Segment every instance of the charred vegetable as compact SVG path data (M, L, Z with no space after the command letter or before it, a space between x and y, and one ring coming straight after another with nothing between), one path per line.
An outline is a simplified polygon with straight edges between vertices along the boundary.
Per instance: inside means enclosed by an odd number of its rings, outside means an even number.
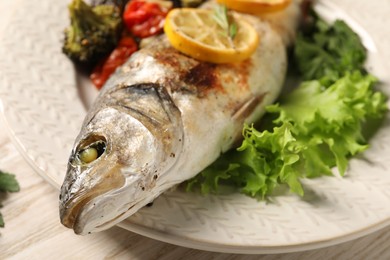
M119 42L117 47L104 59L96 65L91 74L90 78L93 83L98 89L102 88L102 87L111 75L116 69L118 67L122 65L138 48L137 44L133 38L129 36L123 36Z
M121 17L119 8L112 5L102 5L91 7L81 0L74 0L69 6L69 11L71 22L70 27L65 30L65 39L63 47L63 51L68 57L77 62L86 63L95 62L111 51L115 47L120 36L121 28Z
M140 0L132 0L126 7L123 14L123 18L124 24L128 30L135 36L141 38L146 38L155 35L160 34L163 30L164 20L172 5L168 0L165 4L165 1L155 2Z
M92 6L105 5L112 5L118 7L122 12L124 8L129 1L130 0L92 0L91 3Z

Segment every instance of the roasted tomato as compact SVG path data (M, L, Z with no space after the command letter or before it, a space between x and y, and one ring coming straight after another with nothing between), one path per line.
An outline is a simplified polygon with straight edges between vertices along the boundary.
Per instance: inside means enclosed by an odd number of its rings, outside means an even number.
M123 36L119 42L117 47L113 50L107 58L103 60L95 67L90 76L90 78L94 85L99 89L102 87L112 73L130 57L132 53L134 53L138 48L137 44L133 38L129 36Z
M133 0L128 3L124 11L123 15L123 19L124 23L129 31L135 36L141 38L145 38L162 32L165 18L170 9L156 2L151 2L140 0Z

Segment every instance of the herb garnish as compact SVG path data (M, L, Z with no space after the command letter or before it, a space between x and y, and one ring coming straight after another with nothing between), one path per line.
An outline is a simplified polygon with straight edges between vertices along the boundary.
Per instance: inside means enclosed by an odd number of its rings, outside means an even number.
M1 171L0 172L0 192L15 192L19 191L20 188L18 183L15 177L15 175ZM0 212L0 227L4 227L4 221L2 216ZM1 208L1 203L0 206Z
M213 18L218 24L225 32L227 36L229 36L231 40L233 40L237 34L237 25L234 20L234 18L230 15L229 14L227 7L223 5L216 5L213 16Z
M304 80L308 80L317 79L327 86L333 83L346 74L358 70L365 71L364 64L367 55L364 47L359 37L344 21L336 20L333 25L328 24L315 13L313 15L312 24L308 24L309 29L309 33L302 32L298 35L294 52L296 64Z

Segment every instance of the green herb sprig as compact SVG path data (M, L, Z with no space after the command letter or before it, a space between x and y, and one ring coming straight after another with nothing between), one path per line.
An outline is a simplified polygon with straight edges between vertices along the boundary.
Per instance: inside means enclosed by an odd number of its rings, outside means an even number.
M213 18L224 31L228 37L232 40L234 40L234 39L237 34L237 24L234 20L234 18L230 15L229 14L227 7L223 5L216 5L215 9L214 10Z

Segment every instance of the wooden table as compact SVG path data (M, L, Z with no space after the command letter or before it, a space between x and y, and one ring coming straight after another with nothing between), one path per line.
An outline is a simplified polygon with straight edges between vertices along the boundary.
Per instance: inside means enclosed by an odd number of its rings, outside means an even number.
M4 126L0 124L0 169L10 172L15 174L21 186L21 191L1 198L4 206L1 210L6 222L6 227L0 230L0 259L170 259L290 259L390 259L390 226L384 229L362 238L335 246L311 251L276 255L240 255L216 253L185 248L153 240L116 227L104 232L83 237L75 235L72 230L68 230L60 224L58 210L58 191L53 188L39 176L32 169L24 160L10 141L5 132ZM11 5L15 5L19 0L0 0L0 31L5 24L1 22L6 20L6 16L12 15Z

